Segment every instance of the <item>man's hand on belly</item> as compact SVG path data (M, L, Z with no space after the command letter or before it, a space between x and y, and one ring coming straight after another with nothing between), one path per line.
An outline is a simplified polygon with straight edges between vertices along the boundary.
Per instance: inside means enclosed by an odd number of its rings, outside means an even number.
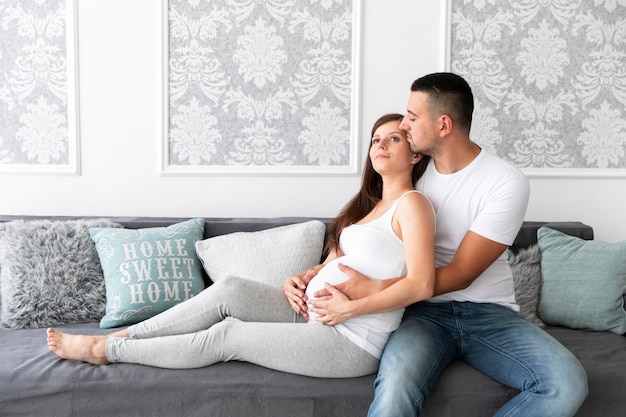
M339 291L348 298L352 300L363 298L376 293L382 290L396 281L394 280L373 280L356 270L346 265L339 263L338 267L348 278L344 281L334 286ZM323 289L315 292L315 298L327 297L332 294L326 289Z

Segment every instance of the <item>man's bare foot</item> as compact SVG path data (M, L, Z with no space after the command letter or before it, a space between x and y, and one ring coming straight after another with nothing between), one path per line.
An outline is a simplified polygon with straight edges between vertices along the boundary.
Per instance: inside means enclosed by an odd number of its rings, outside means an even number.
M97 365L109 364L106 358L106 344L107 336L91 336L73 335L65 333L49 328L47 331L47 343L50 350L63 359L69 359L82 361Z

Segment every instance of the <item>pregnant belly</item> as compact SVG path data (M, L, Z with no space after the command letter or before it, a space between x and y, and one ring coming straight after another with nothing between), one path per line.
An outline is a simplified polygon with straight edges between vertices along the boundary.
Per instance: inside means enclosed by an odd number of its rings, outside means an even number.
M347 275L338 269L338 264L341 263L354 269L370 278L377 279L388 279L397 277L400 271L394 270L390 270L390 266L383 261L378 262L370 257L361 256L361 257L346 255L335 259L322 268L314 278L310 282L307 287L306 294L309 299L315 299L314 293L324 288L325 283L336 285L341 283L348 279ZM314 322L317 315L309 311L309 322Z
M314 298L313 294L319 290L323 289L325 283L329 283L333 285L339 284L347 279L347 275L340 271L338 267L339 262L358 270L357 266L354 266L354 262L350 262L347 256L343 256L335 259L322 268L314 278L310 282L307 287L306 294L309 299L313 299Z

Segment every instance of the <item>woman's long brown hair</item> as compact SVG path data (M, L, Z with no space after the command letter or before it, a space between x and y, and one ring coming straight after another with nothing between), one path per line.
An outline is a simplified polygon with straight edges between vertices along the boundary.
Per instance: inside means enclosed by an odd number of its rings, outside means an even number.
M364 166L364 170L360 190L329 225L328 238L325 250L325 253L329 253L333 250L339 247L339 236L344 228L364 218L375 206L382 199L382 178L374 169L368 153ZM403 115L396 113L390 113L382 116L375 122L371 132L368 150L372 145L371 139L379 127L391 121L402 121ZM421 160L413 166L412 175L412 182L414 185L423 174L430 158L424 155Z

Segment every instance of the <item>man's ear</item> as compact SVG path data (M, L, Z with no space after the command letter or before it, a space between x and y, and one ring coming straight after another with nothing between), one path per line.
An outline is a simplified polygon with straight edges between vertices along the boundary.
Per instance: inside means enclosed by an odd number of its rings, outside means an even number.
M453 124L452 120L450 116L446 114L443 114L440 118L440 133L442 137L450 134L452 129Z

